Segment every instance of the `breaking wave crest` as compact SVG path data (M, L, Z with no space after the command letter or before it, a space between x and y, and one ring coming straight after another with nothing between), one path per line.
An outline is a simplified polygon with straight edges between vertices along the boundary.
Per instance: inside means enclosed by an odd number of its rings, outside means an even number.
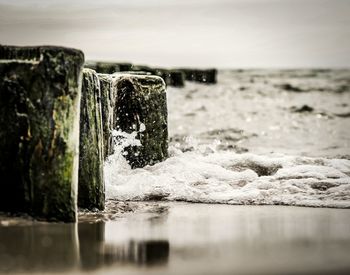
M181 201L204 203L215 203L253 205L285 205L325 207L350 208L350 161L345 159L337 159L315 158L281 155L276 154L267 156L251 154L252 153L240 154L216 150L217 142L209 145L198 145L191 139L194 150L183 152L175 145L169 148L170 157L165 161L152 166L136 169L132 169L123 156L123 148L131 144L135 145L139 143L134 140L136 135L118 134L124 138L123 142L116 143L115 154L109 157L105 165L106 191L107 199L126 201L156 200Z

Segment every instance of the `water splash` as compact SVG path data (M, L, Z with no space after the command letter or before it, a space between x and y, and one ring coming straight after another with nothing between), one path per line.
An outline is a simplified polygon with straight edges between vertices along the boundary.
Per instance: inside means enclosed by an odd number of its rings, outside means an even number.
M298 77L299 85L313 93L283 93L274 86L286 80L295 82L295 77L289 73L277 72L275 76L271 75L258 76L256 70L246 74L226 72L217 85L208 87L190 83L181 91L168 89L169 129L172 144L169 149L169 158L165 161L152 166L132 170L120 153L111 157L119 159L119 163L107 163L106 184L106 198L122 201L159 199L172 201L177 200L192 202L237 204L276 204L323 207L341 207L350 208L350 161L346 159L338 159L334 156L347 158L349 150L347 118L320 119L312 115L302 115L290 112L291 103L296 106L305 104L334 113L344 112L344 106L338 104L349 101L349 93L330 97L329 93L315 92L317 87L324 88L338 87L332 80L339 78L338 71L331 79ZM322 158L295 156L295 155L329 156ZM256 154L237 154L232 151L243 152L249 151ZM239 87L243 85L249 87L242 92ZM279 152L284 154L273 154L269 152ZM315 102L319 102L319 107L315 106Z
M282 155L263 156L252 154L239 154L217 150L218 141L207 145L200 144L192 136L185 140L192 146L191 150L183 152L176 145L169 148L170 157L165 161L152 166L148 166L132 170L123 157L122 150L126 146L139 144L135 133L130 134L118 133L119 137L124 137L117 145L118 149L115 154L111 156L105 167L106 175L106 198L124 201L157 200L182 201L209 203L264 205L294 205L305 206L350 208L350 161L343 159L334 159L299 157Z
M106 184L106 189L108 189L114 182L118 182L118 176L121 174L127 174L132 172L131 166L128 162L124 157L127 153L124 149L130 146L141 146L141 142L137 137L138 132L134 131L131 133L127 133L120 130L112 130L113 146L113 154L108 157L104 165L104 172ZM141 132L145 130L144 124L141 124L140 129Z

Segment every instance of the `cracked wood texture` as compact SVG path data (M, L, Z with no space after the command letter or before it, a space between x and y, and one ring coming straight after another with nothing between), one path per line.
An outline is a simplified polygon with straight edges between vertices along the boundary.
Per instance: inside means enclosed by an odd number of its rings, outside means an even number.
M84 69L83 72L81 101L80 112L80 129L79 162L79 173L78 196L78 207L85 208L91 210L97 209L104 210L105 192L103 166L104 155L103 152L103 140L102 117L101 94L99 80L95 71L90 69Z
M78 159L79 143L79 124L82 68L84 61L83 53L77 50L58 47L24 47L0 46L0 151L2 152L0 160L0 210L11 212L24 212L41 219L55 221L76 222L77 204Z

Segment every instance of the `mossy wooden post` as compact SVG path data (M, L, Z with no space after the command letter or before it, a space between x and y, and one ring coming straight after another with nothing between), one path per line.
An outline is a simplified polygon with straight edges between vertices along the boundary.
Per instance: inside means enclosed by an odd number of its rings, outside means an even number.
M115 115L115 128L119 129L125 132L130 133L134 131L138 132L137 137L140 141L142 146L131 146L126 149L127 154L125 157L133 168L140 167L147 165L151 165L163 160L168 156L168 139L167 116L167 107L165 83L161 77L151 75L119 74L115 78L117 88L116 105L114 113Z
M48 220L71 222L76 221L77 205L78 158L79 144L79 126L81 83L81 75L84 58L82 51L58 47L18 47L0 46L0 154L0 210L12 212L25 212L31 215Z
M81 105L80 108L80 129L79 162L78 204L79 207L86 208L91 210L95 209L104 210L105 192L103 170L103 163L104 159L103 146L102 114L101 105L101 94L99 80L95 71L88 69L83 69Z
M103 142L104 160L113 153L113 146L112 131L114 128L114 112L116 96L116 88L112 76L107 74L98 74L99 82L100 80L101 96L102 113L103 133Z

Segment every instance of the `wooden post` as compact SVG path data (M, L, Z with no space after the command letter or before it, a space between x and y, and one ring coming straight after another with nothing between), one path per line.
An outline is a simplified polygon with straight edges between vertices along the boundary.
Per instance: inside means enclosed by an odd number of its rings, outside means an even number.
M83 69L82 91L80 113L80 142L79 149L80 153L79 158L79 173L78 196L78 206L92 210L97 209L104 210L105 193L103 167L104 156L103 149L102 107L101 104L101 97L100 84L96 72L90 69Z
M43 219L70 222L76 221L77 207L77 196L80 106L81 86L81 75L84 58L82 51L58 47L22 47L0 46L0 154L0 210L12 212L24 212Z
M168 139L167 116L167 107L165 83L161 77L150 75L128 74L116 74L114 77L117 89L116 98L116 105L114 113L115 128L123 131L129 133L136 131L138 132L137 137L141 142L141 146L130 146L126 149L127 155L125 156L133 168L138 167L142 167L146 165L151 165L163 160L168 157Z

